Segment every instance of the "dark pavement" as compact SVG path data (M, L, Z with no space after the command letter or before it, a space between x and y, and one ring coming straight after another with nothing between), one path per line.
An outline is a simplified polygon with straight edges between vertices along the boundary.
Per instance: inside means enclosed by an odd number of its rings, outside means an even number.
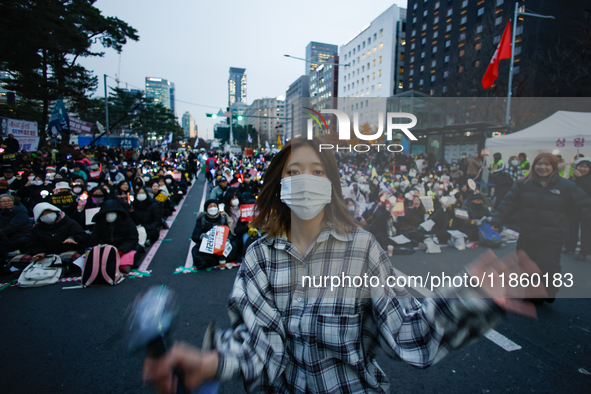
M12 287L0 291L1 343L0 393L151 393L151 387L142 387L141 376L142 354L128 355L124 332L124 312L138 292L155 285L166 284L178 293L181 306L178 323L172 337L197 345L201 344L203 331L212 320L222 327L229 327L226 305L237 269L174 275L175 268L185 264L191 235L203 193L203 175L194 187L150 265L151 277L127 279L115 287L93 287L85 289L66 289L74 283L60 283L44 288L23 289ZM502 392L591 393L591 299L557 299L554 304L538 306L539 320L511 316L495 330L522 349L511 351L486 338L452 354L427 370L418 370L380 354L379 362L390 378L392 393L498 393ZM396 268L408 275L422 275L443 263L460 268L485 250L481 248L461 251L446 247L441 254L430 255L420 252L407 256L395 256L392 260ZM572 255L562 255L563 271L576 273L591 262L575 262ZM241 381L221 385L221 393L244 393ZM502 254L515 250L513 243L496 252ZM574 277L591 284L591 278Z

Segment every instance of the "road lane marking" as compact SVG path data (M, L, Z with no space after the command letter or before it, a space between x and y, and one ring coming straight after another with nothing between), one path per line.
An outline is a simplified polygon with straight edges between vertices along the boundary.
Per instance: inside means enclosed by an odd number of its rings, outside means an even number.
M483 336L485 337L508 352L522 349L522 347L517 344L493 329L491 329ZM424 287L412 286L407 286L407 288L410 288L421 294L424 298L436 298L439 296L437 294ZM412 283L408 279L409 276L397 269L395 267L394 270L395 274L400 277L404 277L407 279L406 283Z
M196 244L192 239L190 242L190 246L188 251L186 260L185 264L185 268L190 268L194 265L191 252L193 248ZM205 183L204 186L202 198L201 200L198 214L203 211L206 196L207 188L207 183Z

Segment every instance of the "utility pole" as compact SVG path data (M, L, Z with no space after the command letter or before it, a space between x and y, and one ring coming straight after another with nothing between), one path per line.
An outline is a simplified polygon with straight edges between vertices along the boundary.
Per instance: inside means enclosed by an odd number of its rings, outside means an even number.
M109 136L110 132L109 123L108 100L107 87L107 76L108 75L104 74L104 83L105 103L106 123L106 129L107 135L106 133L107 141L107 148L109 148Z

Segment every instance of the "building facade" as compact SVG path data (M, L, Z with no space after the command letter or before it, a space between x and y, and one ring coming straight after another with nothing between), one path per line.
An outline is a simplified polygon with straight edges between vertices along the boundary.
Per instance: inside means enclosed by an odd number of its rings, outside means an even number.
M337 108L339 66L334 65L339 63L339 56L334 56L328 59L326 63L319 66L309 75L309 94L310 98L309 102L312 108L319 112L323 109L333 109ZM330 132L336 132L336 122L329 118L327 121L327 127ZM315 132L320 131L317 124L314 124Z
M159 103L166 107L166 108L170 110L174 110L174 106L173 102L174 96L174 85L169 81L165 79L153 77L145 77L145 85L146 97L154 99L154 103ZM172 94L172 101L171 98L171 92Z
M306 133L307 121L308 116L304 113L304 108L309 106L309 75L302 75L286 89L286 104L285 113L287 122L285 127L288 140Z
M403 89L402 79L404 70L404 48L406 43L404 31L406 20L406 9L392 5L340 48L339 53L338 98L338 109L346 113L353 123L355 113L358 113L358 125L365 125L365 130L374 132L378 129L380 113L385 119L386 109L386 99Z
M305 60L306 58L305 71L305 75L309 75L313 72L323 63L327 62L329 58L338 55L338 45L316 42L310 42L306 47L306 53Z
M182 121L182 126L184 133L184 138L188 139L189 138L193 138L197 137L196 127L194 119L191 114L187 111L183 114Z
M500 60L499 77L491 88L485 90L481 83L487 67L500 41L507 23L512 20L515 8L515 0L409 0L408 5L406 58L407 62L404 75L404 88L435 96L507 96L509 60ZM554 20L525 16L519 17L516 30L512 92L514 96L581 96L582 80L576 71L583 64L575 53L585 52L575 49L578 43L573 31L578 31L591 37L591 4L573 0L558 1L528 0L519 2L527 7L528 12L555 16ZM561 80L560 74L567 76L565 80Z
M228 106L232 106L234 103L240 103L247 104L247 88L246 75L245 73L246 69L242 68L231 67L229 70L228 91Z
M260 139L259 143L263 145L265 140L271 145L277 142L277 135L283 136L285 129L285 101L283 97L265 98L255 100L244 112L244 122L253 126L256 130Z

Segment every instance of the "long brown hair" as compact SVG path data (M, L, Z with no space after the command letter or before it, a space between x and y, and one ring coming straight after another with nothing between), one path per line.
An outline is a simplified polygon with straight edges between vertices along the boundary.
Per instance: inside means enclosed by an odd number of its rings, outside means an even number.
M540 181L538 176L535 171L535 166L540 160L545 159L549 162L553 169L552 173L550 174L549 179L551 179L558 171L558 160L556 156L549 152L543 152L536 156L531 166L529 174L524 178L523 177L523 182L529 182L535 179Z
M332 185L332 195L331 202L325 206L324 213L325 220L333 225L335 230L341 234L345 234L353 230L356 226L349 214L343 198L337 162L332 151L323 150L319 149L322 142L318 137L308 140L302 137L298 137L289 141L277 155L272 160L265 174L263 187L255 205L260 214L250 224L270 236L279 236L290 233L291 227L291 211L286 204L281 201L280 194L282 172L293 150L307 146L312 147L317 153L329 179Z

